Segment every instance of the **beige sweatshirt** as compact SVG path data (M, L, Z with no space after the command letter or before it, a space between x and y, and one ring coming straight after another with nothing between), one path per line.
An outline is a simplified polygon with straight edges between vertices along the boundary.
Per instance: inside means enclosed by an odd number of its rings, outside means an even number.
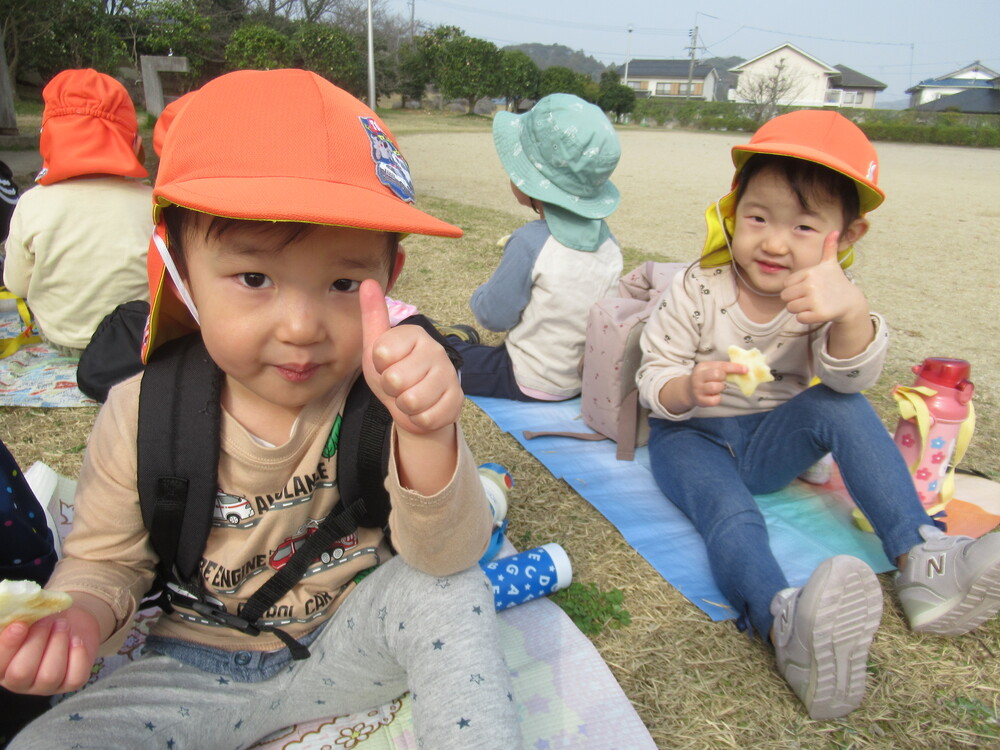
M233 614L288 558L298 543L338 505L335 425L351 383L347 381L324 401L310 404L302 412L286 445L266 448L223 410L216 509L200 569L207 593ZM77 490L73 528L64 545L64 554L46 588L93 594L108 604L115 616L115 631L102 646L102 654L116 650L129 630L138 604L154 579L155 556L142 520L136 486L136 441L140 374L115 387L98 415L87 450ZM389 521L394 547L409 564L431 575L445 576L473 566L485 551L491 530L489 508L472 455L460 434L457 470L447 486L430 498L399 486L394 438L386 486L392 503ZM336 543L311 566L303 579L261 619L299 638L329 618L354 587L355 576L388 559L391 555L381 529L363 528ZM179 610L159 618L152 633L230 650L275 650L283 645L274 635L247 636L234 629L212 624L193 611Z
M103 318L122 302L149 299L146 257L153 225L151 186L134 180L111 176L69 179L52 185L38 185L21 195L11 219L4 268L4 281L11 291L26 299L44 335L55 344L83 350Z
M870 345L857 356L844 360L834 358L827 349L830 323L812 329L784 310L767 323L755 323L744 314L738 304L731 266L703 269L696 266L677 274L651 314L640 339L643 356L636 378L641 403L651 409L653 417L676 421L700 417L726 417L772 410L810 386L813 376L818 376L825 385L840 393L856 393L872 387L879 377L888 350L889 332L882 316L872 313L876 332ZM746 397L733 383L726 383L720 405L713 407L695 407L681 414L670 414L659 401L658 394L667 382L679 376L690 374L696 364L703 361L728 360L727 348L731 343L745 349L758 348L765 356L776 380L760 384L752 397Z

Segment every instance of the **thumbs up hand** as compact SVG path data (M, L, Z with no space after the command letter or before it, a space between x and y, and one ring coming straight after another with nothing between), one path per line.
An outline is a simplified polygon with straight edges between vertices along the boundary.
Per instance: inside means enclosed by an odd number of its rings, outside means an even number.
M391 329L383 291L377 280L368 279L362 282L359 292L363 340L363 366L364 376L373 393L388 409L398 429L417 435L425 435L455 424L459 419L464 397L454 368L443 348L418 326L405 324Z
M839 248L840 232L832 232L825 238L820 260L817 264L794 272L787 277L781 296L789 312L795 314L798 321L807 325L823 324L829 322L839 322L849 317L868 314L867 301L861 291L848 279L840 265L837 257Z

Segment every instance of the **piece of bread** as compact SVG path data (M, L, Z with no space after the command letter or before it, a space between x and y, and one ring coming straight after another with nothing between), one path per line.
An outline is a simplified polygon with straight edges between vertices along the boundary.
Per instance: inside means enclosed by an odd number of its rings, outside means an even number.
M42 589L36 582L25 580L2 580L0 584L0 630L12 622L22 622L29 625L46 616L60 612L71 606L72 598L67 593Z
M752 396L759 384L763 382L771 382L775 379L771 372L765 357L757 348L747 350L735 345L730 345L727 351L731 362L746 365L749 371L745 374L727 374L726 381L734 383L739 387L744 395L748 397Z

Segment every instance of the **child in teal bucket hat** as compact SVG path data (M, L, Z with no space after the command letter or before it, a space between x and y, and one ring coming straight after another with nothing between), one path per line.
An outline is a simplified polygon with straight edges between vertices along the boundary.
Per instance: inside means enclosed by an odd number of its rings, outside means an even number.
M464 393L529 401L558 401L578 396L582 385L580 370L589 308L615 286L622 273L622 253L605 220L619 206L620 194L610 179L622 153L616 132L601 109L573 95L560 93L546 96L524 115L499 112L493 122L493 140L517 202L535 211L539 218L514 231L507 240L499 266L490 279L473 293L469 304L479 324L492 331L507 331L506 341L498 347L479 345L477 335L463 337L454 327L442 329L463 356L462 381Z

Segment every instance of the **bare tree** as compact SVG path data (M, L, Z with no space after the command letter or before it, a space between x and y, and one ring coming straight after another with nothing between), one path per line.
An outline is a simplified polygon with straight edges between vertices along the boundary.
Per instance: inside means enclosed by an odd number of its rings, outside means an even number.
M282 17L292 20L301 20L313 23L331 23L346 30L351 33L364 34L367 28L367 0L246 0L247 10L261 12L270 17ZM380 26L383 18L391 15L388 9L386 0L373 0L373 14L376 27Z
M780 58L770 73L761 73L750 71L742 73L739 77L736 94L739 100L749 103L749 114L757 123L762 123L777 115L779 105L788 104L795 100L806 85L798 71L788 69L784 58Z

